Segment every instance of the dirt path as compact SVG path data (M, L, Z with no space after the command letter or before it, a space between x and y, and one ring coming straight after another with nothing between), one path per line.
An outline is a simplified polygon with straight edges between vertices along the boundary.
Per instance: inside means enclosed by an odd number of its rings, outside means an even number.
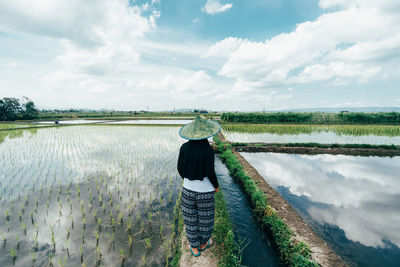
M183 228L182 237L181 244L182 242L181 250L182 248L182 253L179 266L182 267L188 267L195 266L203 267L201 266L212 267L217 267L217 260L213 252L214 250L214 246L208 249L201 253L201 256L197 257L194 257L191 253L190 249L189 248L189 244L187 240L185 232L185 228Z
M262 144L262 146L256 146L252 145L244 146L237 146L235 150L242 152L269 152L280 153L303 154L308 154L312 155L319 154L337 154L359 156L400 156L400 150L393 149L371 148L345 148L335 147L331 148L309 147L287 147L283 146L279 147L274 147L273 144Z

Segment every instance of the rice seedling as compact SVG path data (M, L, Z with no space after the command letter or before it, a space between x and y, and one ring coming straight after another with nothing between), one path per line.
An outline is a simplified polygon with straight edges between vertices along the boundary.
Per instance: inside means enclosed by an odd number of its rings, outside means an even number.
M82 264L83 262L83 247L84 246L80 245L80 251L79 249L80 253L80 260Z
M132 253L133 243L133 237L130 235L128 235L128 240L130 255Z
M151 250L151 239L149 238L145 238L144 240L147 250Z
M26 226L26 224L25 223L21 223L21 228L23 229L25 237L27 235Z
M123 225L123 214L122 213L118 213L118 220L120 225Z
M73 215L69 216L71 217L71 227L74 231L74 219Z
M155 215L163 221L163 225L160 238L164 238L171 233L171 223L161 207L171 205L162 198L169 193L171 202L180 183L171 184L172 180L180 181L176 169L176 158L179 146L183 141L176 136L176 129L141 129L149 134L120 128L103 128L99 131L89 127L66 128L57 131L47 130L40 131L32 138L21 138L21 143L12 146L6 142L0 144L0 205L4 205L3 222L4 232L3 243L8 245L6 233L10 232L10 236L23 233L31 238L31 251L39 251L39 240L50 244L52 260L49 254L35 253L36 261L59 266L63 256L70 258L69 243L75 248L85 246L82 257L88 252L86 264L100 262L104 264L98 251L102 246L100 236L103 231L106 235L106 245L110 242L113 247L122 242L128 246L124 249L125 264L127 264L127 250L129 246L129 254L139 253L136 260L140 261L141 250L147 250L148 245L158 247L158 243L151 242L153 233L148 232L150 226L155 227ZM146 262L153 262L157 265L161 265L159 254L147 255ZM93 139L87 138L86 130L92 135L105 136L94 146ZM147 245L133 241L139 234L148 239ZM19 253L26 254L25 243L21 240ZM118 250L106 252L113 257L121 250L119 246ZM59 227L64 227L65 231L60 234ZM113 145L108 142L110 135L113 140ZM50 227L45 230L41 227L45 224ZM21 167L20 161L29 162ZM161 193L156 197L154 190ZM132 154L132 146L137 151ZM102 152L97 154L99 147ZM35 138L40 136L40 142ZM0 261L3 256L0 252Z
M7 237L6 236L2 234L3 246L5 246L7 241Z
M98 230L95 230L94 232L96 240L96 246L100 245L99 244L99 234Z
M54 233L52 233L51 236L51 241L53 248L54 254L56 250L56 245Z
M34 252L31 252L32 265L35 266L36 258L36 256Z
M50 253L49 256L49 266L53 267L54 266L53 261L54 254L52 253Z
M20 239L18 235L16 235L17 246L16 247L18 251L20 247Z
M59 265L59 266L64 267L65 265L65 258L63 257L64 258L60 258L58 259Z
M124 252L122 248L120 250L120 254L122 261L121 266L125 266L124 265L126 257L124 254Z
M146 266L146 256L144 253L141 257L141 260L144 266Z
M96 264L98 266L100 266L102 261L102 254L100 249L97 245L96 250L97 257Z
M10 252L12 259L13 265L14 265L17 258L17 255L14 249L12 248L10 248Z
M85 242L85 231L83 228L81 231L81 238L83 245Z
M6 210L5 215L6 213L6 220L9 221L10 221L9 210Z
M34 236L34 246L33 250L36 251L37 251L39 247L38 236L36 236L38 235Z

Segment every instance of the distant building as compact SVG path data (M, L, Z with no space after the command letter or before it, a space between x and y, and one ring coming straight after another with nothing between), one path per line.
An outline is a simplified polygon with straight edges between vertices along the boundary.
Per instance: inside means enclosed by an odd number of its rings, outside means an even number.
M351 113L349 111L345 110L339 112L342 114L347 113Z

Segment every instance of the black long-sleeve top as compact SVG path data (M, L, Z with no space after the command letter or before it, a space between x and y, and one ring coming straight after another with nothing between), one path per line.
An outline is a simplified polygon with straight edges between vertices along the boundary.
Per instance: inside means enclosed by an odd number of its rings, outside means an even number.
M182 178L186 178L190 180L200 180L202 181L204 177L208 177L214 188L218 188L219 186L217 178L215 173L214 162L214 151L206 138L201 140L191 140L185 143L181 146L179 154L177 167L179 173Z

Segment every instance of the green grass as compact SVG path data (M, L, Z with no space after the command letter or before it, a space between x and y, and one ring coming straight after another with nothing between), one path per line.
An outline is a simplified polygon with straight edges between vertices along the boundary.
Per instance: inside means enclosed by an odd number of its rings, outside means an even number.
M167 266L172 267L178 267L182 253L181 243L181 239L183 232L183 217L181 207L181 193L180 193L175 205L173 213L173 221L172 226L173 232L171 238L171 243L169 251L167 253Z
M218 137L214 137L214 140L218 148L221 153L221 157L228 168L230 175L236 179L239 182L250 199L254 211L260 222L264 228L271 232L274 241L278 248L279 253L283 261L290 266L317 266L319 265L311 260L311 252L309 246L303 242L295 240L293 231L290 228L277 214L267 202L263 193L252 179L252 178L245 173L240 163L232 151L230 144L222 142Z
M37 125L24 124L14 123L0 123L0 130L4 130L15 129L24 128L37 127Z
M216 243L215 253L218 259L218 266L240 266L240 258L239 252L240 250L237 244L234 240L233 227L229 214L227 210L226 203L222 192L220 191L215 194L215 223L213 233L213 239Z
M229 132L254 133L267 133L283 135L284 134L310 134L313 132L333 132L339 135L348 135L361 136L366 135L389 136L400 136L400 126L394 125L323 125L301 124L242 124L222 124L223 130Z

